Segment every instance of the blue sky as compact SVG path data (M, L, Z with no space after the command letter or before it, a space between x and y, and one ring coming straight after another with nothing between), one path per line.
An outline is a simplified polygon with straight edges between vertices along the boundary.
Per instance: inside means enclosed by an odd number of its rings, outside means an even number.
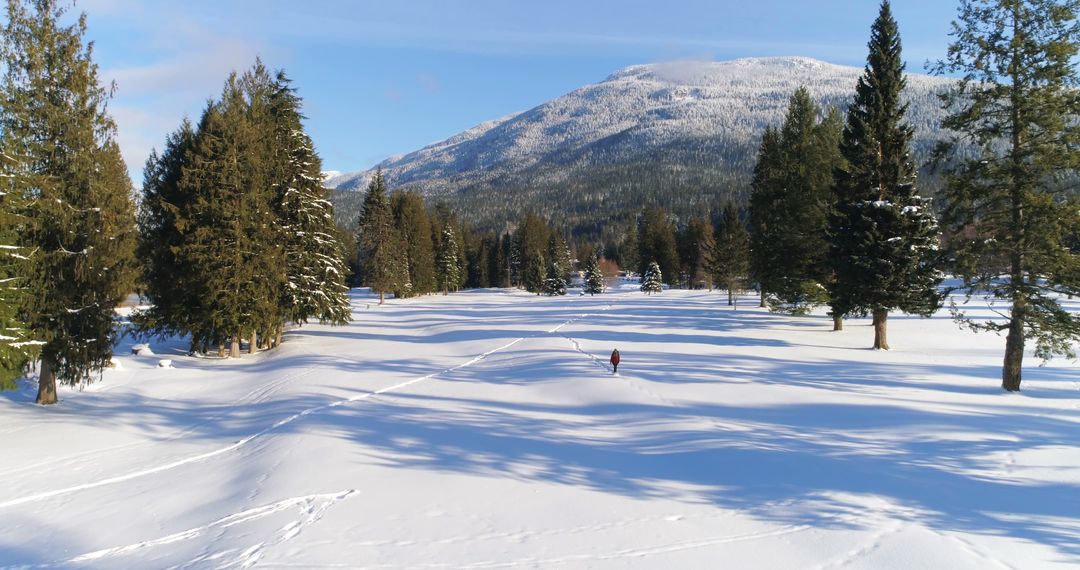
M485 121L530 108L587 83L597 82L626 65L684 59L728 60L743 57L787 55L809 56L840 64L863 65L870 24L877 13L878 0L695 0L691 1L583 0L388 0L377 2L337 0L185 0L81 0L76 9L87 12L89 32L104 79L117 81L118 91L110 107L119 127L121 145L135 184L141 184L143 162L152 147L159 147L185 114L196 120L207 99L217 95L229 70L249 68L257 55L273 68L285 68L304 99L308 128L328 170L358 170L391 155L411 151ZM924 62L942 57L957 2L937 0L894 0L893 9L901 29L909 71L922 71Z

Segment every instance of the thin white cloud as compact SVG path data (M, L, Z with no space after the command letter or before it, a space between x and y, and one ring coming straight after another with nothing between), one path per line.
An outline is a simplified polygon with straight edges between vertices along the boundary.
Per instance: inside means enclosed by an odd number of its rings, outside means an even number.
M118 128L118 138L130 173L137 186L141 183L143 165L152 148L161 148L167 135L178 127L184 116L196 119L208 99L216 97L229 73L249 68L257 56L266 54L266 48L259 43L232 37L222 37L186 18L178 17L167 30L155 35L153 28L146 31L156 37L169 36L169 39L152 40L148 51L152 54L161 54L159 58L147 64L101 69L100 74L104 82L116 81L117 92L109 106ZM148 22L161 22L164 15L158 14ZM94 0L98 2L122 2L126 0Z

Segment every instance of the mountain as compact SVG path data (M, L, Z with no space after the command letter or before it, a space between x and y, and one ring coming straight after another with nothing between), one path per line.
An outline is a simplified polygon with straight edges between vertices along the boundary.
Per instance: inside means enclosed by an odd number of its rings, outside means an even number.
M789 97L799 86L805 86L824 108L846 106L863 69L831 64L804 57L742 59L724 62L675 62L630 66L599 83L585 86L524 112L483 123L450 138L380 164L392 189L415 189L454 208L473 223L495 228L531 209L581 231L589 231L648 202L658 203L683 216L715 207L722 199L745 200L762 130L782 121ZM910 73L906 95L910 105L908 120L916 129L914 152L921 165L936 144L942 112L937 95L950 80ZM335 175L326 181L334 192L340 222L352 224L372 170Z

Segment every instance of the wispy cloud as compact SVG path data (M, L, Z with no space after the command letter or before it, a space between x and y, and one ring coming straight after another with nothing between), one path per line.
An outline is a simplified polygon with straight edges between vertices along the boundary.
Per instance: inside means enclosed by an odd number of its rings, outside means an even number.
M425 91L429 93L438 93L441 89L441 83L435 75L427 72L422 72L417 75L416 80L418 85Z
M176 128L185 115L195 119L208 99L218 94L225 79L231 71L247 69L259 55L267 56L267 47L260 42L221 34L181 14L167 10L150 14L127 0L92 0L91 7L96 10L113 11L130 16L137 13L144 26L143 31L148 38L139 48L147 51L148 63L103 68L100 72L103 81L116 81L117 92L109 107L118 126L118 138L130 173L136 184L140 183L143 166L152 148L160 148L167 134Z

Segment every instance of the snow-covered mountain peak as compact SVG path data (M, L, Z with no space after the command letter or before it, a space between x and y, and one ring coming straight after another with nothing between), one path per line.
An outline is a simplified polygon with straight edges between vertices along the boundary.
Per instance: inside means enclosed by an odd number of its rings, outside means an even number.
M836 65L806 57L767 57L720 62L687 60L635 65L619 70L600 82L584 86L528 110L483 123L434 144L380 164L391 187L414 189L453 200L460 194L462 200L485 200L485 204L465 204L470 211L515 202L517 210L541 207L544 202L563 205L579 199L587 203L568 205L595 211L599 202L613 211L622 200L638 204L645 187L664 186L673 200L685 200L688 207L702 200L715 200L721 192L745 192L762 130L767 126L780 124L791 93L804 86L823 108L844 107L852 95L862 68ZM920 75L909 75L907 98L911 105L908 118L916 130L916 156L922 157L936 142L941 112L936 94L948 80ZM364 189L371 171L360 171L327 181L340 191ZM556 199L555 194L566 194L568 188L577 188L577 194ZM345 211L342 217L348 219L355 214Z

